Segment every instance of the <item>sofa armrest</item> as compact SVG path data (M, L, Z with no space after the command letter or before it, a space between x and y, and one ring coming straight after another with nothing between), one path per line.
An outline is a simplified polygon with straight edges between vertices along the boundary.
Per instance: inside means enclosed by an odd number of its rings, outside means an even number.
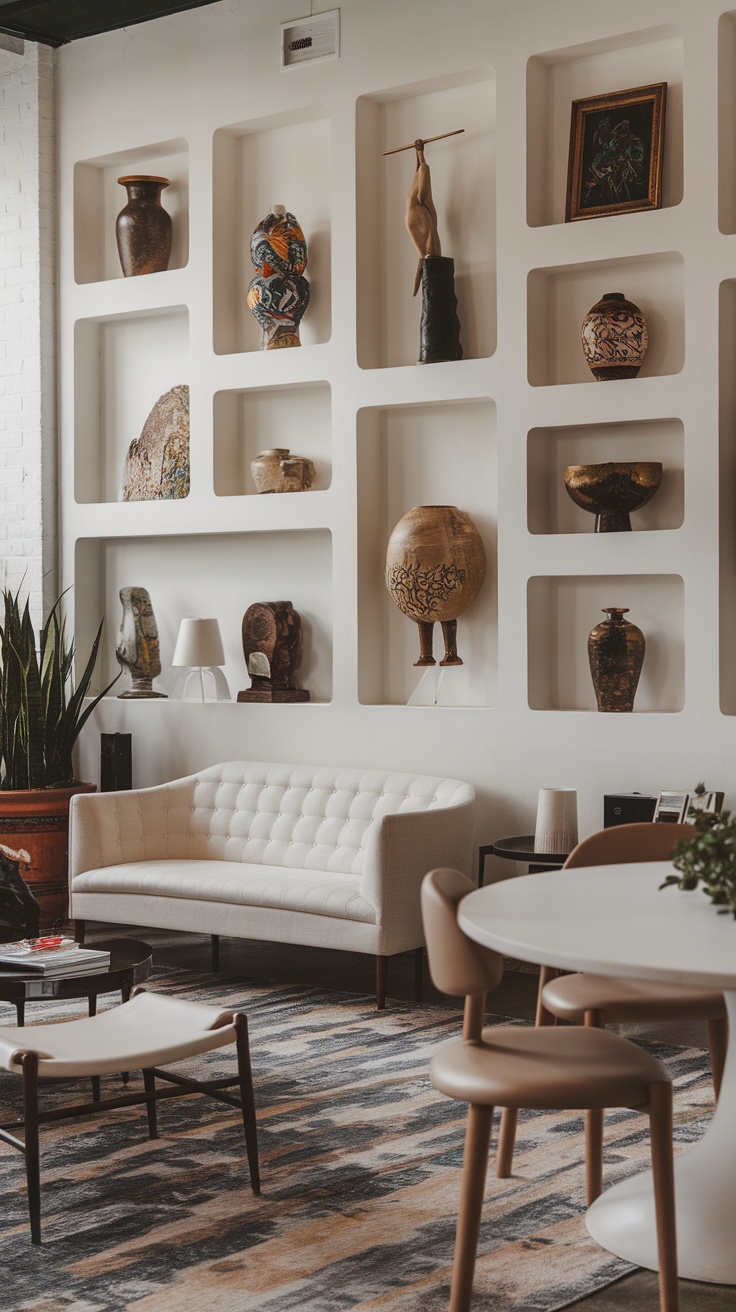
M386 954L390 955L423 944L420 905L420 885L426 873L435 867L452 866L470 875L475 817L475 800L473 790L468 787L468 798L456 805L393 813L384 816L379 823L375 842L368 849L360 892L375 908L384 937Z
M148 788L116 792L75 795L70 802L69 869L70 882L77 875L85 871L112 865L185 855L188 830L183 822L189 813L194 780L190 778Z

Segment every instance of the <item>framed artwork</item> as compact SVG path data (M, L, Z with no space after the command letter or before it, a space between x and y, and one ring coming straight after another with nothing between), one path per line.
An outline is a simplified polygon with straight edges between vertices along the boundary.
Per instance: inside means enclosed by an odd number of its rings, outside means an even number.
M574 101L572 105L566 205L566 221L570 221L658 208L661 204L661 183L666 93L667 83L661 83Z

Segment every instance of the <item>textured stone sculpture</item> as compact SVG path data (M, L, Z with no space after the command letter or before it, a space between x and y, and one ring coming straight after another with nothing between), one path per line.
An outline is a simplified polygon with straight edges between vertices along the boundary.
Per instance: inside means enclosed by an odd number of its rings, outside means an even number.
M252 686L238 693L237 702L305 702L310 700L309 691L294 687L294 675L301 661L302 649L301 617L288 600L268 603L255 603L249 607L244 616L242 626L243 651Z
M178 499L188 496L190 488L189 444L190 440L189 389L188 385L177 385L159 398L147 418L139 437L130 444L126 458L123 495L124 502L156 499Z
M162 698L167 695L153 690L152 682L161 672L158 631L149 594L145 588L132 586L121 588L119 594L123 611L116 654L119 664L128 670L132 678L132 688L118 695L122 699Z

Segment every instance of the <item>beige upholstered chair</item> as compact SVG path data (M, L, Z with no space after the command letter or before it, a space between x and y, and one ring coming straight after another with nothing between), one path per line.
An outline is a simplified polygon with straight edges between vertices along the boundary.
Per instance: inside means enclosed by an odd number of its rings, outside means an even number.
M586 972L567 974L560 977L554 968L541 966L537 1010L537 1025L555 1024L557 1019L593 1027L619 1023L700 1020L706 1021L716 1097L720 1088L728 1039L727 1013L722 993L690 987L594 975ZM677 842L693 835L693 826L688 824L632 823L602 830L581 841L567 857L564 868L645 861L668 860ZM503 1116L497 1164L497 1175L504 1179L511 1173L517 1118L515 1109L508 1109ZM596 1109L587 1113L587 1140L592 1158L588 1165L589 1174L602 1159L603 1111ZM600 1180L594 1183L595 1195L600 1191Z
M443 1094L470 1104L449 1312L467 1312L470 1304L494 1106L564 1109L632 1107L649 1114L658 1241L661 1312L678 1312L678 1299L672 1146L672 1092L669 1074L660 1061L627 1040L597 1028L481 1027L486 991L500 982L503 958L469 939L457 924L457 905L474 886L458 870L440 869L428 873L422 885L422 910L431 978L440 991L466 997L462 1040L445 1043L430 1060L430 1079Z
M242 1013L151 993L138 988L128 1002L93 1017L23 1028L0 1027L0 1067L23 1078L25 1142L8 1133L8 1127L0 1127L0 1139L25 1154L32 1243L41 1243L39 1125L51 1120L97 1113L106 1109L146 1103L150 1138L157 1138L156 1100L196 1092L207 1093L242 1110L251 1185L254 1193L260 1193L256 1124L246 1018ZM143 1070L144 1092L126 1093L107 1100L38 1112L38 1078L93 1077L139 1069ZM235 1042L238 1068L238 1077L201 1082L157 1068ZM223 1091L238 1084L240 1098ZM166 1087L156 1087L156 1076L166 1083Z

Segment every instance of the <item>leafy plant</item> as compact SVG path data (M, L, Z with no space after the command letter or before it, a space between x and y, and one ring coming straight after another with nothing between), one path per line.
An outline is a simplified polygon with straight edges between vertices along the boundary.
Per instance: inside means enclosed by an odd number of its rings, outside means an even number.
M729 810L719 814L691 809L687 818L694 826L693 836L679 842L673 850L673 864L681 874L668 876L660 888L675 885L682 890L692 892L700 883L721 914L731 912L736 919L736 818L732 819Z
M97 658L102 628L100 623L85 670L76 688L72 684L75 645L67 640L59 598L51 610L37 642L27 603L21 613L18 596L3 590L4 620L0 627L0 786L3 791L70 786L74 781L72 749L91 712L115 680L85 708L84 702Z

